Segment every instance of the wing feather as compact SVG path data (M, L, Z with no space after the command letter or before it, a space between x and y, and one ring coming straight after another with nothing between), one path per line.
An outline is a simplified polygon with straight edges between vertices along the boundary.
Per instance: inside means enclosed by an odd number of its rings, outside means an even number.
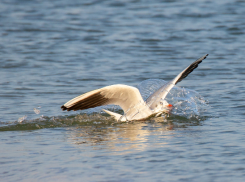
M199 65L208 55L207 53L206 55L198 59L187 67L187 68L180 73L172 80L158 89L158 90L151 95L150 95L146 101L146 102L151 109L154 109L156 102L157 104L160 100L165 98L169 92L177 83L181 81L189 75L194 69L198 67L198 63Z
M61 108L68 111L73 110L82 110L99 106L111 104L119 105L124 111L125 112L132 107L138 104L143 103L144 103L143 99L138 89L137 88L125 85L110 85L112 86L103 87L103 88L88 92L73 99L64 104Z
M208 55L207 53L206 55L198 59L190 65L183 71L174 79L175 81L174 85L175 83L176 85L179 81L180 82L190 74L194 69L198 67L198 66Z

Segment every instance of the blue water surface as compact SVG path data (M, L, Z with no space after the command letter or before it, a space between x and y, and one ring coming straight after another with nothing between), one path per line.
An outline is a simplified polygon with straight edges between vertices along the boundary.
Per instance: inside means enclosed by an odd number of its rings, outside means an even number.
M37 0L1 0L0 5L0 153L0 177L2 181L153 181L245 181L245 127L244 120L245 96L244 92L245 68L244 54L245 46L245 2L241 0L228 0L216 1L202 0L196 1L190 0L174 1L164 0L120 0L116 1L78 0L41 1ZM98 110L94 113L80 112L63 112L60 108L65 102L85 92L105 86L118 83L136 86L149 78L169 81L192 62L206 54L210 55L187 78L178 84L181 89L190 90L205 101L207 108L193 117L182 115L178 111L164 119L155 118L144 121L117 123L107 115Z

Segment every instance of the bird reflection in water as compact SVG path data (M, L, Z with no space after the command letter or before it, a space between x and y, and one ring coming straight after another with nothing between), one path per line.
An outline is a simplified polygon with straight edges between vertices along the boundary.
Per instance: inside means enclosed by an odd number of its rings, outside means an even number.
M158 145L163 146L167 144L168 139L174 136L175 130L178 130L182 128L186 128L191 125L199 125L201 121L192 121L190 120L184 121L182 117L180 123L178 118L173 121L170 116L170 118L158 117L150 120L144 121L124 122L120 123L116 123L112 120L102 121L98 121L94 124L89 124L86 126L84 125L72 128L68 132L68 140L78 146L82 147L85 145L93 146L95 150L103 148L109 148L110 151L132 152L132 150L144 150L150 146L151 137L155 137L156 136L162 138L158 142L153 145Z

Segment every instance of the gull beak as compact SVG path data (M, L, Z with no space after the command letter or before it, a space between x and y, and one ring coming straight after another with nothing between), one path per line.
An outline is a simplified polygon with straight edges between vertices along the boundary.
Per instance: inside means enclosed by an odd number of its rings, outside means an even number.
M169 104L168 103L167 107L173 107L173 105Z

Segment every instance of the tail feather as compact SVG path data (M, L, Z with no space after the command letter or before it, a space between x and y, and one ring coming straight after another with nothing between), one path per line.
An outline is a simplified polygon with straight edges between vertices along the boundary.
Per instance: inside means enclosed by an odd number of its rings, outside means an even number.
M122 116L122 115L114 112L103 109L102 108L103 111L112 116L118 121L119 121Z

